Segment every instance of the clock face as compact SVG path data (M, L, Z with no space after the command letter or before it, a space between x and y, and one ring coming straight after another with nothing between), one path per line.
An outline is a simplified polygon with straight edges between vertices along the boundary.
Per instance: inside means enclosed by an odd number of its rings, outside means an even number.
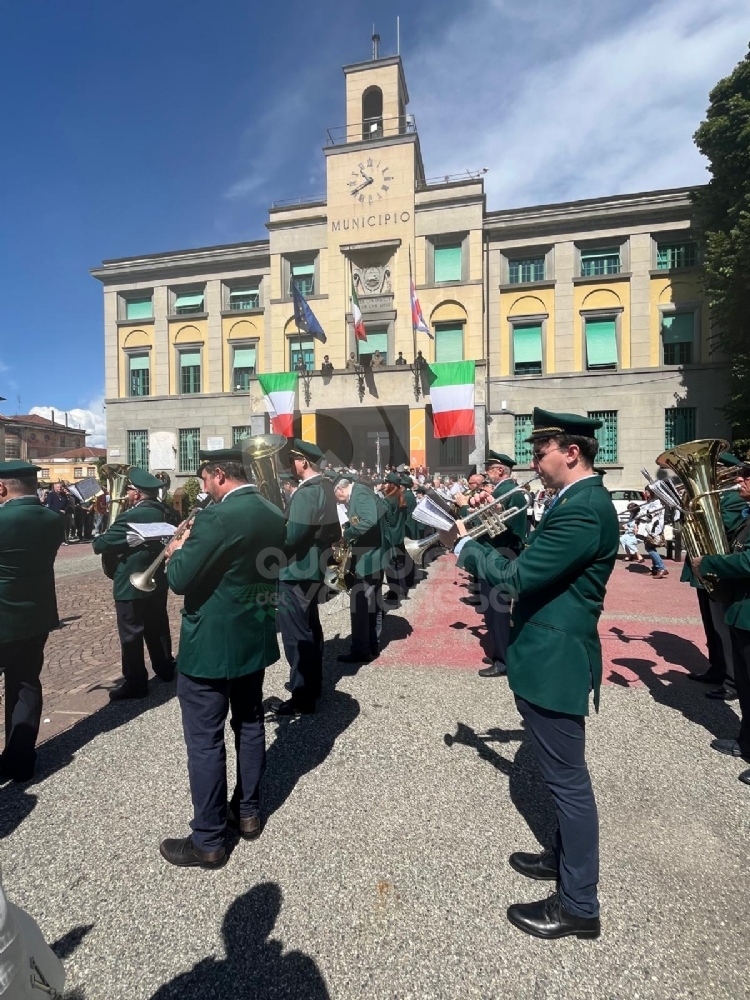
M394 179L386 160L382 158L368 157L357 164L351 173L351 177L347 182L347 186L352 199L363 206L372 206L377 204L385 198Z

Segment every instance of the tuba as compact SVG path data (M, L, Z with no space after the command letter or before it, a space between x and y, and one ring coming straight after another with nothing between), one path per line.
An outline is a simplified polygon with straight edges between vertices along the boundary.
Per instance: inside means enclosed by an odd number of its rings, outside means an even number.
M273 434L264 434L250 437L243 440L241 446L245 468L250 470L256 486L263 497L282 511L284 508L283 495L276 467L275 455L285 447L287 440L283 435Z
M106 528L109 528L119 515L127 506L126 488L128 480L128 475L133 466L125 464L106 464L101 467L101 475L107 479L107 491L110 496L109 508L107 513Z
M728 491L718 486L717 469L718 456L728 448L728 442L718 439L704 439L685 443L661 454L656 460L658 467L671 469L679 478L683 488L679 509L683 519L682 531L686 550L691 560L707 555L727 555L730 550L722 519L718 496ZM724 597L720 583L704 579L703 583L710 597L721 601Z

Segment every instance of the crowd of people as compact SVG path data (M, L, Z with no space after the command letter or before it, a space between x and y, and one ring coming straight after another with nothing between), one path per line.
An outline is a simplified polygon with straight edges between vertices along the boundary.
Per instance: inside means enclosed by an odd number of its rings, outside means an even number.
M325 641L318 607L335 592L349 595L350 646L338 659L347 664L368 664L379 657L384 615L408 596L417 579L408 543L425 535L418 499L424 494L455 514L454 526L438 535L473 581L486 623L487 663L483 677L507 676L543 776L555 802L559 826L555 847L538 854L515 852L508 862L520 874L557 883L549 899L510 906L508 920L527 933L544 938L599 935L597 810L585 760L585 723L591 693L598 711L602 661L597 627L609 578L621 548L626 559L640 559L640 541L657 580L667 575L661 555L667 511L653 489L620 520L595 462L597 419L535 409L531 436L533 467L544 488L535 495L517 483L511 456L490 450L482 470L469 470L466 476L430 475L428 468L331 468L316 444L295 438L286 449L288 471L281 475L284 501L277 506L252 483L243 447L201 452L199 473L206 503L181 523L161 495L164 483L144 469L130 469L126 510L93 540L93 550L111 561L123 680L109 694L113 701L147 697L146 649L157 678L166 684L177 678L193 811L189 835L162 840L160 853L171 865L213 869L225 864L227 827L252 840L262 832L260 789L265 762L263 685L265 669L280 658L279 637L289 664L288 698L269 708L279 719L316 713L322 690ZM33 776L42 703L40 677L48 632L57 626L53 563L66 534L67 499L59 483L40 501L36 465L7 461L0 472L0 668L6 677L6 745L0 760L1 776L23 782ZM717 751L750 761L750 586L750 562L744 548L750 513L750 465L726 453L721 460L735 470L738 489L721 496L721 511L732 554L688 559L682 577L696 589L706 629L711 667L701 680L719 683L715 697L739 698L742 721L738 739L713 741ZM178 663L174 660L167 608L168 591L183 597ZM237 761L237 785L228 793L223 728L230 713ZM500 513L502 528L489 533L466 528L492 504Z
M52 485L38 488L37 492L40 502L49 509L60 515L64 528L64 536L63 545L84 541L89 541L99 533L106 518L108 506L108 496L102 493L85 501L71 485L59 480Z

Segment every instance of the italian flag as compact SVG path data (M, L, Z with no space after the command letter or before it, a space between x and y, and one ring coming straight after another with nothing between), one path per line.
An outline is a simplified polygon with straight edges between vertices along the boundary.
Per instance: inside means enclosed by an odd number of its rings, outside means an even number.
M351 292L351 304L353 323L356 339L366 341L367 339L366 330L363 321L355 285L352 277Z
M283 372L258 375L258 380L263 391L266 408L271 417L271 431L289 438L293 437L293 423L296 391L298 376L297 372Z
M475 434L475 361L462 361L432 364L428 365L430 376L430 396L433 414L434 432L435 437L440 438Z

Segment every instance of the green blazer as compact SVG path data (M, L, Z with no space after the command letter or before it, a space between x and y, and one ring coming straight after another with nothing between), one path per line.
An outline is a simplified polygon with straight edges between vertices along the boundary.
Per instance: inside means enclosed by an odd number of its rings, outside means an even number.
M124 601L146 599L153 593L166 591L167 586L163 565L158 570L155 578L156 590L150 593L136 589L130 582L131 573L144 571L153 561L163 547L163 543L158 540L148 542L136 548L131 548L128 544L126 538L129 523L148 523L165 522L172 523L175 514L158 501L147 500L139 502L136 506L121 513L106 532L94 538L92 545L93 551L98 554L110 553L118 557L113 584L113 596L115 601Z
M730 541L745 523L743 512L747 503L736 493L727 493L720 496L720 508L722 520L727 535ZM689 582L690 586L699 589L704 589L695 576L688 557L686 558L679 582Z
M391 549L402 549L405 537L408 508L399 506L398 497L386 497L381 498L386 518L383 530Z
M285 521L281 511L262 497L255 486L247 485L228 495L219 503L198 512L186 543L170 558L166 572L169 586L174 592L185 596L177 662L179 672L191 676L218 679L239 677L265 668L279 659L276 625L277 584L279 569L279 556L284 547Z
M321 474L302 481L292 496L286 515L286 528L284 548L286 559L279 572L279 581L322 581L331 547L341 536L333 487Z
M701 576L724 580L732 581L733 586L732 598L727 606L724 619L727 625L750 631L750 538L746 538L741 550L727 555L713 556L705 556L700 563ZM736 534L746 521L741 512L747 508L747 501L742 500L742 508L736 516L733 532L728 529L728 534ZM732 499L742 499L733 495Z
M58 550L64 539L64 522L62 516L39 503L37 495L8 500L0 506L0 643L12 642L49 632L59 625L55 588L54 563Z
M505 500L502 505L504 510L518 510L517 514L506 522L506 530L501 534L488 541L495 548L509 548L517 554L522 550L528 531L527 505L525 495L519 492ZM518 487L512 479L505 479L493 491L493 499L501 498Z
M511 561L488 545L471 540L464 545L459 556L458 565L494 586L502 586L514 599L507 662L510 688L519 696L536 705L554 711L578 715L588 715L589 695L592 688L597 711L602 672L602 657L597 625L602 610L607 582L614 566L619 544L619 523L608 492L597 475L572 484L547 512L519 557Z
M417 505L417 501L413 491L409 488L405 488L404 496L406 503L406 513L405 533L406 537L412 539L417 539L421 537L419 523L413 519L413 513Z
M383 509L378 507L378 501L373 490L361 483L353 483L347 510L350 524L344 529L344 541L352 546L354 572L360 578L382 572L386 561L385 554L391 550L383 531Z

